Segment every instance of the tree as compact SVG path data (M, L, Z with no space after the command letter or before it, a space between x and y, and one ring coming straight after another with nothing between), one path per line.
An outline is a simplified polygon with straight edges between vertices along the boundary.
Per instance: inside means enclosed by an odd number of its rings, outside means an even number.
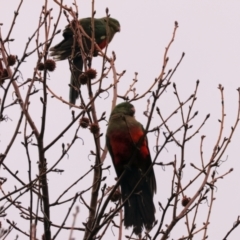
M121 85L125 72L118 71L115 66L117 62L115 53L109 54L107 48L103 51L95 45L92 38L92 45L98 49L102 64L101 70L97 70L97 80L88 78L86 86L80 88L80 101L70 110L66 110L69 101L61 97L56 86L61 84L54 77L55 72L60 71L57 64L49 55L49 50L58 33L59 22L62 17L69 23L78 19L78 7L75 2L75 8L66 7L61 1L54 0L54 11L58 10L58 16L53 19L53 9L48 8L48 0L42 9L37 27L28 40L22 55L15 56L10 46L19 40L11 38L23 0L20 2L8 33L4 35L0 32L1 46L0 74L1 78L1 125L8 131L2 131L1 138L4 148L1 148L0 162L2 171L1 178L1 224L9 228L4 227L1 234L4 240L10 233L32 239L39 239L42 234L44 240L57 239L67 235L69 239L80 236L84 239L104 239L111 233L112 228L118 239L124 239L123 234L128 234L128 239L146 239L150 236L154 239L166 239L170 236L179 239L207 238L211 213L215 198L215 191L219 179L225 178L232 170L224 169L221 165L224 154L236 129L239 120L240 108L236 109L236 117L226 138L223 130L225 125L224 89L222 85L218 85L221 101L221 107L218 133L209 158L204 155L205 137L197 138L210 116L207 112L205 118L198 120L198 112L195 108L199 85L198 80L190 96L182 97L173 78L184 57L184 52L173 69L168 69L169 57L169 50L174 42L179 23L174 24L173 34L165 50L161 72L157 78L146 83L145 92L139 92L134 88L137 84L137 73L124 94L120 95L118 90ZM115 173L113 167L105 164L107 152L105 145L105 131L110 112L106 115L105 109L101 108L102 104L114 107L117 101L129 101L133 104L143 103L144 115L140 116L146 120L145 130L152 148L153 167L157 175L157 185L160 196L155 197L156 217L156 224L150 232L143 231L141 236L137 237L131 234L131 229L125 231L122 222L124 217L121 209L123 204L119 197L119 181L114 181ZM94 71L93 47L84 60L85 74ZM198 141L200 153L194 154L196 161L186 161L186 157L194 141ZM178 104L169 104L168 110L160 107L173 99L171 87ZM80 26L74 31L78 41L81 42L82 30ZM232 228L226 229L224 240L239 223L238 219ZM23 168L12 164L11 160L21 161ZM162 182L167 185L168 191L162 191ZM169 176L161 176L164 169L169 172ZM26 61L33 64L24 69ZM94 17L95 11L93 3L91 16ZM171 161L166 155L167 151L171 153ZM179 227L183 228L178 233L174 231ZM65 83L64 92L69 90ZM107 8L105 16L110 16ZM71 119L65 117L66 111ZM73 148L81 150L72 152ZM200 211L206 215L201 216ZM71 70L71 59L69 61ZM112 80L107 82L107 78Z

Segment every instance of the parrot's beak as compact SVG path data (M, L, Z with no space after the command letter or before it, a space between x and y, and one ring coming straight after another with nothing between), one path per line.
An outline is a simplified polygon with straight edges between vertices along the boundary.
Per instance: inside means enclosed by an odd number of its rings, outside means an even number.
M121 30L120 26L119 25L118 32L122 31Z

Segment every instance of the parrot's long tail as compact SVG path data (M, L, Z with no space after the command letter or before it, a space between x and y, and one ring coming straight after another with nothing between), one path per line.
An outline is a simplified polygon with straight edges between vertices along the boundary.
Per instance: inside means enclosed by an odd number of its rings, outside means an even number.
M73 104L75 104L76 100L79 96L79 92L78 89L80 88L79 77L82 72L83 64L82 58L79 54L79 56L75 56L73 59L73 63L71 67L72 68L71 72L72 71L70 83L71 84L70 88L69 97L69 102ZM73 39L72 37L70 38L64 39L64 40L55 46L50 49L50 56L54 56L53 57L56 61L68 59L72 54ZM77 48L76 51L77 53Z
M128 197L132 191L138 181L141 177L141 174L134 172L136 171L128 171L122 180L121 185L122 194L123 202L127 197L128 199L124 205L124 225L127 227L133 227L133 231L136 235L140 235L144 226L146 230L150 230L152 228L155 221L155 209L153 201L153 194L151 190L149 182L144 178L142 181L129 198ZM130 179L133 179L130 183Z
M80 88L80 84L79 77L82 72L83 64L82 57L80 56L73 58L72 74L71 75L70 85L71 83L69 94L69 102L73 104L77 103L76 102L76 100L79 96L79 92L78 89Z

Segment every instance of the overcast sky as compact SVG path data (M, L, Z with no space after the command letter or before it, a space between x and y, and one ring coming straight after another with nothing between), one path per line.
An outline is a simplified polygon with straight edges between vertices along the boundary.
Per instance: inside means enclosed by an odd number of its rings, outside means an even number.
M121 32L116 34L109 48L109 55L113 49L117 54L116 68L119 73L127 70L121 81L119 88L119 95L123 95L134 77L134 73L138 71L138 82L136 86L138 93L143 93L149 83L159 76L161 70L164 51L172 36L175 20L179 25L175 40L169 52L169 61L168 69L174 68L184 51L186 56L171 80L176 83L183 101L194 92L196 80L200 80L199 92L195 110L199 112L197 123L201 122L207 114L211 112L211 117L202 130L196 137L194 144L189 146L186 162L188 166L190 162L199 163L199 150L201 134L207 136L204 152L207 160L218 136L219 125L218 120L221 115L221 103L218 85L223 84L225 91L226 123L223 136L228 136L231 126L235 123L238 100L238 95L236 90L240 85L240 1L204 0L199 1L189 0L162 1L158 0L95 0L96 17L105 17L105 10L107 6L112 17L118 19L121 25ZM222 239L240 213L239 205L240 199L239 183L240 179L239 147L240 127L238 127L231 144L223 156L224 163L220 170L219 175L233 167L234 171L217 184L216 197L210 220L209 239ZM12 54L21 56L27 40L32 34L38 24L40 11L44 1L24 0L12 34L15 41L9 44L9 48ZM50 76L49 86L64 99L68 99L69 68L67 61L57 63L57 69ZM63 106L56 100L52 100L50 104L53 113L48 125L48 129L52 129L48 143L58 131L71 120L71 112L67 106ZM0 23L4 23L0 30L4 37L12 23L13 13L17 8L19 0L0 0ZM156 202L160 200L164 202L169 195L160 194L167 192L165 185L166 180L172 172L170 169L163 170L158 167L157 174L158 194L155 198ZM167 91L164 101L158 104L166 113L177 104L171 86ZM80 19L91 15L91 1L82 0L78 2ZM147 120L142 113L145 109L147 99L142 99L136 106L136 118L145 125ZM23 79L31 77L36 59L25 63L22 69ZM85 138L84 150L80 142L70 151L70 158L86 151L89 147ZM172 161L177 148L169 148L161 161L166 162ZM21 161L16 162L16 156L10 155L7 159L9 165L21 171ZM110 100L105 105L104 99L108 96L102 96L104 104L100 106L99 113L110 108L111 104ZM54 23L59 9L53 1L49 1L49 6L53 7ZM66 144L71 138L78 125L74 125L71 134L58 143L59 149L63 140ZM72 171L70 176L78 174L79 164L71 165ZM102 62L98 59L94 59L94 68L100 71ZM8 125L1 125L1 137L7 135ZM66 18L62 16L58 29L63 29L67 23ZM61 176L53 179L51 183L57 190ZM229 239L237 239L240 233L239 228L232 233ZM174 239L185 233L180 230L174 232L170 237ZM41 120L37 107L30 110L38 116L37 122ZM61 33L54 39L53 44L58 43L62 38ZM0 152L4 151L5 145L1 139ZM71 5L72 0L64 0L64 4ZM111 161L108 155L105 164L110 165ZM54 157L54 152L49 152L49 160ZM111 169L111 177L115 178L115 172ZM187 179L188 173L186 169L183 177ZM14 113L9 113L11 118L15 120ZM107 81L106 86L111 83L111 76ZM25 153L19 143L20 152ZM0 169L0 176L6 174ZM149 142L154 144L154 136ZM111 113L107 110L107 116ZM78 232L74 236L78 238ZM24 239L23 235L18 239ZM60 167L64 168L64 164Z

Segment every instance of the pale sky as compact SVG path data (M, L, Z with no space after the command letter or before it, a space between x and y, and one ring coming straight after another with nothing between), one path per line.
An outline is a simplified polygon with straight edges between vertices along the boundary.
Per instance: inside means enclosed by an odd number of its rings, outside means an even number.
M137 91L141 94L160 73L164 51L172 36L175 20L179 25L175 40L169 52L168 70L174 68L184 51L185 57L171 80L177 84L179 93L183 101L189 97L194 91L196 80L200 81L195 111L200 111L194 124L195 129L200 124L207 114L212 115L200 132L186 147L186 168L183 175L183 183L187 183L195 173L189 163L200 164L200 142L202 134L207 136L203 148L206 161L208 160L218 136L221 107L220 93L217 88L219 84L224 85L226 122L223 135L227 137L236 119L238 99L237 89L240 85L240 1L205 0L201 1L185 0L178 1L142 0L95 0L96 17L105 17L105 10L108 6L112 18L118 19L121 25L121 32L116 34L108 49L108 56L114 50L117 56L115 64L118 73L127 70L119 85L119 95L124 95L132 81L135 72L138 72ZM208 234L209 239L222 239L240 214L239 204L240 200L240 191L238 185L240 181L239 147L240 125L236 131L229 147L221 159L224 161L218 170L219 176L233 167L234 171L223 179L218 181ZM59 194L71 183L85 172L94 162L94 158L88 159L89 150L93 150L91 135L85 130L87 135L82 129L78 135L84 139L84 146L80 139L69 152L69 158L65 157L58 167L66 171L61 175L54 173L49 175L50 197L50 202L54 201ZM11 36L16 41L9 43L10 54L21 56L27 40L36 28L38 24L40 11L44 1L24 0ZM65 105L55 99L49 98L49 116L45 144L51 141L71 120L71 110ZM67 100L68 98L70 72L67 61L59 62L55 71L49 74L49 86L57 94ZM14 153L9 154L5 161L14 171L19 170L19 174L27 181L27 168L24 149L20 142L24 140L21 134L17 139ZM164 170L160 167L156 167L155 171L157 178L157 193L155 197L156 209L158 200L165 204L169 196L172 172L171 167ZM0 15L1 31L4 39L11 24L14 12L17 8L19 0L0 0ZM4 152L12 133L11 124L15 125L19 115L19 106L14 106L15 112L5 111L13 121L1 122L0 129L0 153ZM70 142L78 125L76 122L69 132L46 154L50 166L58 159L61 153L61 144ZM158 105L166 116L178 105L171 85ZM166 163L172 161L176 153L180 161L179 149L172 143L159 157L159 161ZM22 65L21 71L23 80L31 78L36 61L36 55ZM145 109L147 97L134 104L136 109L136 118L145 126L147 119L142 113ZM105 94L99 101L98 116L105 110L108 119L110 112L112 90L109 99ZM32 97L32 104L36 103L29 111L35 116L34 120L38 127L41 120L39 96ZM89 17L91 13L91 1L82 0L78 2L80 18ZM14 189L14 185L20 186L4 170L0 168L0 176L8 177L9 191ZM176 227L171 234L170 239L178 239L187 232L185 228ZM59 10L58 6L51 0L48 6L53 7L52 14L54 24ZM81 212L78 221L80 228L86 216L84 207L78 202ZM204 206L199 214L198 229L206 218L206 213ZM52 217L59 225L62 221L58 209L51 212ZM109 186L114 184L115 171L112 167L109 173L105 173L111 180ZM154 134L149 134L149 146L154 156L153 148L155 141ZM101 65L101 59L94 59L93 66L100 73ZM240 230L236 229L227 240L234 240L238 238ZM67 23L63 14L57 29L63 29ZM15 220L10 213L6 218L1 220L4 227L8 227L6 219ZM80 184L78 191L82 191L92 180L92 176L88 176L84 188ZM53 41L53 46L62 40L62 35L58 34ZM151 128L158 124L159 119L155 114ZM81 232L74 231L74 239L81 239ZM105 161L104 166L112 165L109 155ZM104 87L112 83L111 73ZM175 129L180 123L172 121L171 126ZM73 0L64 0L65 4L70 6ZM202 239L202 234L198 234L193 240ZM191 189L187 194L191 197L195 189ZM114 239L111 231L108 231L109 239ZM32 164L36 169L37 155ZM19 239L26 239L24 235L19 234ZM66 225L71 225L71 216ZM12 239L16 236L15 232L10 235ZM69 235L62 232L66 240ZM40 229L37 235L41 239ZM105 133L104 122L102 132ZM29 49L34 48L34 42ZM162 216L158 211L156 216ZM114 227L115 235L117 231Z

